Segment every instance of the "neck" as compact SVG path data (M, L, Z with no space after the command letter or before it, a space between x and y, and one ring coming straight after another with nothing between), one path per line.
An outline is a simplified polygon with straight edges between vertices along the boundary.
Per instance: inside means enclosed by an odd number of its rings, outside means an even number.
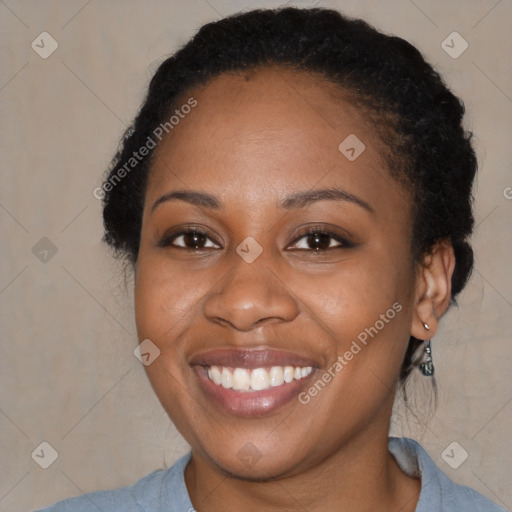
M420 480L407 476L400 468L388 450L388 426L375 425L358 434L321 462L300 473L256 482L243 480L225 475L204 459L194 454L185 474L188 490L197 512L229 512L238 510L303 511L314 512L340 510L414 512L421 488Z

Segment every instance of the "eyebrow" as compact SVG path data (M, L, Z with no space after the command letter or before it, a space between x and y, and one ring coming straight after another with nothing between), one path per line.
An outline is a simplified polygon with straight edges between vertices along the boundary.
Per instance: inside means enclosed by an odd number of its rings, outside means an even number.
M326 188L293 193L286 197L280 202L279 207L286 210L304 207L315 202L323 200L344 201L355 204L365 209L371 213L374 213L374 209L366 202L358 197L339 188ZM194 205L216 210L223 208L221 202L216 196L203 192L183 190L170 192L165 194L155 201L151 209L151 213L162 203L178 200L184 201Z
M371 213L374 213L374 209L365 201L356 196L338 188L326 188L324 189L320 189L294 193L287 197L281 202L280 207L287 210L296 208L300 208L312 203L322 200L345 201L358 205Z
M221 202L214 196L203 192L179 190L167 193L156 200L151 209L152 213L161 203L177 200L181 200L194 205L205 207L211 209L221 209Z

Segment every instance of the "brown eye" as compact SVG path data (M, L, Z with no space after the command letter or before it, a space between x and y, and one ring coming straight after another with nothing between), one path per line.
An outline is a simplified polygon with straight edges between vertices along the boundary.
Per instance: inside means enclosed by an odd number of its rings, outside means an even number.
M211 240L211 238L203 231L195 229L188 230L184 230L166 237L158 244L163 247L171 246L173 247L187 249L193 249L198 250L203 249L220 248L220 246Z
M307 244L310 249L320 250L324 250L330 247L332 237L321 233L316 233L308 235L307 234L306 241Z
M183 242L184 246L189 247L199 248L203 248L206 242L207 238L204 234L195 232L189 232L183 235L182 234Z
M292 248L302 250L307 250L319 252L331 249L348 248L355 246L350 242L336 233L319 229L314 229L302 234L301 236L294 241Z

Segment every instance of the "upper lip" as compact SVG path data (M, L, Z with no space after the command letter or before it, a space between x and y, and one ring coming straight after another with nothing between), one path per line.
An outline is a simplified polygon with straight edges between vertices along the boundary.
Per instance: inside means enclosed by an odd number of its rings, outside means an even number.
M195 355L190 361L190 365L209 366L218 366L251 369L276 366L293 366L306 367L310 366L315 367L317 366L312 359L301 355L285 351L265 348L251 349L229 349L225 348L206 351Z

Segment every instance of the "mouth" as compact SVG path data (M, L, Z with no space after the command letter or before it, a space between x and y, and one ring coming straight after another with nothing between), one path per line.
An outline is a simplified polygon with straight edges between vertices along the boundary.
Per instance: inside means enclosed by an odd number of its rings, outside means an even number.
M231 389L242 392L250 392L266 390L272 387L282 386L286 383L290 383L294 380L300 380L310 375L313 370L312 366L303 367L285 366L274 366L268 369L264 368L249 369L243 368L230 368L224 367L212 366L207 369L207 377L217 385L227 389Z
M266 415L283 407L293 401L305 387L317 369L313 361L295 354L272 350L243 350L223 349L208 352L195 357L190 363L199 381L200 388L209 400L231 415L249 417Z

